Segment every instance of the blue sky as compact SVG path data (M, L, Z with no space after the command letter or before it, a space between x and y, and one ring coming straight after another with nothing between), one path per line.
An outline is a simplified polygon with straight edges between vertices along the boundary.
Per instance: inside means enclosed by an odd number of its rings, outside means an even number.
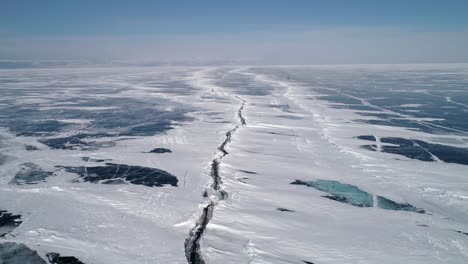
M78 1L54 0L2 0L0 11L0 59L86 59L121 60L162 59L242 59L275 64L334 63L400 63L423 62L468 62L468 1L454 0L409 0L405 1L367 0L282 0L240 0L236 1L192 0L153 1L147 0L126 1L122 0L82 0ZM323 53L329 53L328 59Z

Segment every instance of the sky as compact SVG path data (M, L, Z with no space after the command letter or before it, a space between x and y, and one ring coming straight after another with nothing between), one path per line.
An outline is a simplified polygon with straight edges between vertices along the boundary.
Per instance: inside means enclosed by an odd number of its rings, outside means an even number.
M0 0L0 60L79 60L102 61L149 61L153 60L176 61L234 61L240 63L281 64L396 63L433 63L468 62L468 1L464 0L312 0L154 0L79 0Z

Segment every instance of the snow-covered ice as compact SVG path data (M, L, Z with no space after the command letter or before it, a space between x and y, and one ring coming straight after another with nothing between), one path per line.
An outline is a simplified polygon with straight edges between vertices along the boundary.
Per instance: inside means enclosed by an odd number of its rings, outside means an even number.
M18 248L45 261L58 256L72 256L84 263L300 263L463 263L468 260L468 153L468 65L357 65L353 66L130 68L0 70L0 209L10 216L19 216L0 227L5 234L0 240L6 254L13 248Z

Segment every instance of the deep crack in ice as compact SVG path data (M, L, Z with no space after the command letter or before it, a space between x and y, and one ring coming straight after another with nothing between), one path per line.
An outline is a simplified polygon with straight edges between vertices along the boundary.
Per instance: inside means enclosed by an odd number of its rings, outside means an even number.
M202 213L194 227L191 230L185 242L185 253L189 264L204 264L205 262L201 252L200 241L207 226L213 215L214 209L218 202L227 199L228 195L221 187L222 181L220 174L220 161L230 153L225 149L234 134L241 126L246 126L246 120L242 113L246 103L246 101L239 96L235 96L241 103L237 111L238 124L225 133L225 138L217 148L221 155L215 157L211 163L210 175L214 181L211 185L211 189L217 194L217 198L210 198L210 202L203 209ZM204 198L208 196L207 189L203 194Z

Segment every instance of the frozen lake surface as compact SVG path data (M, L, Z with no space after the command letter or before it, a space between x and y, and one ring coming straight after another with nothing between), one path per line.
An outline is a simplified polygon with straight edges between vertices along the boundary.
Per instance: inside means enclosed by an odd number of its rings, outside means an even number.
M447 65L371 65L282 67L84 68L0 70L0 263L136 263L360 263L468 263L468 65Z

